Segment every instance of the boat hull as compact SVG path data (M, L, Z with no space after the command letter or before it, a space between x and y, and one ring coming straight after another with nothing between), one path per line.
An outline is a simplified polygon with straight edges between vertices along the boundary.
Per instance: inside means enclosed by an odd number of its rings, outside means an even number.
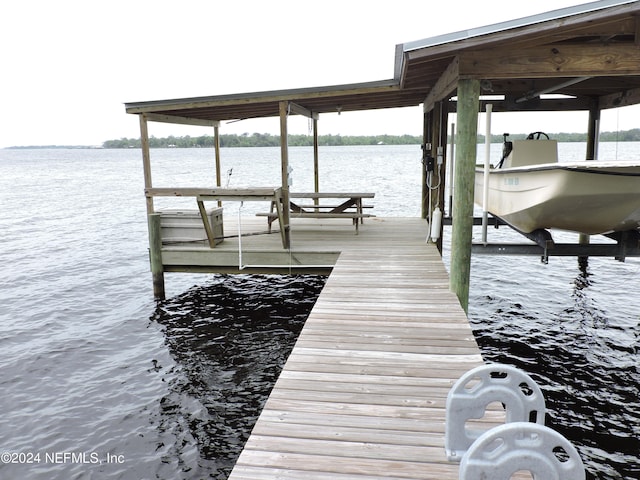
M546 164L529 167L519 167L489 171L488 211L522 232L529 233L537 229L560 229L589 234L596 234L637 229L640 225L640 165L596 161L570 164ZM475 202L482 206L484 171L476 169Z

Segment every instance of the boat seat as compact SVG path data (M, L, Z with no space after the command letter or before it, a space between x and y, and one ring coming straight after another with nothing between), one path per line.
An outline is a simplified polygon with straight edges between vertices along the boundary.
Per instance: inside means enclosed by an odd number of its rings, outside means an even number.
M503 168L519 167L523 166L544 164L549 163L558 163L557 144L557 140L538 139L536 140L512 140L513 148L505 160Z

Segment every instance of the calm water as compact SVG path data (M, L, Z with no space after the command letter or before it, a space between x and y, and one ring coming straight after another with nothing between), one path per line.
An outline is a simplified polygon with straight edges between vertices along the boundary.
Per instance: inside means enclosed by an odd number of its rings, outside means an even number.
M3 267L0 283L0 452L41 455L16 458L32 464L0 464L0 479L178 479L225 478L284 358L324 282L318 277L167 275L167 301L157 305L153 300L146 250L146 229L140 152L135 150L0 150L0 257ZM587 270L580 272L574 259L552 257L546 266L536 258L473 257L470 317L486 358L518 365L533 373L545 392L549 409L548 422L578 446L592 478L640 478L640 380L638 360L640 261L631 258L625 264L608 259L592 259ZM420 214L420 147L377 147L321 148L321 189L376 191L375 213L380 216L415 216ZM155 186L213 185L213 150L153 150ZM278 149L223 149L223 184L239 186L278 184ZM307 147L290 151L295 190L312 189L312 152ZM640 158L640 144L603 145L602 158ZM562 144L561 156L580 159L584 154L584 144ZM505 228L489 233L508 240L517 239ZM237 205L226 206L225 214L237 214Z

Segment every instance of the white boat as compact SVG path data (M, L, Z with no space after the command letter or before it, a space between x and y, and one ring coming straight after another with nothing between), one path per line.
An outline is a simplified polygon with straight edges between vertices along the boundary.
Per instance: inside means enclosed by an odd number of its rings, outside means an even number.
M501 167L489 170L487 211L523 233L530 233L539 229L558 229L590 234L597 234L638 229L640 225L640 164L627 162L588 161L568 163L557 163L557 144L555 140L541 139L507 142L505 137L506 150ZM484 169L476 169L475 191L475 202L483 207Z

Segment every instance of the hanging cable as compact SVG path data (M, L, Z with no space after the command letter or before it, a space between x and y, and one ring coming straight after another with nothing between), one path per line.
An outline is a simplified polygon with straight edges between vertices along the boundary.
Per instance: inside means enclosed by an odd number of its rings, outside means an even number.
M238 267L240 271L244 268L243 264L242 253L242 230L241 213L243 205L241 201L238 210L238 218L237 222L238 226Z

